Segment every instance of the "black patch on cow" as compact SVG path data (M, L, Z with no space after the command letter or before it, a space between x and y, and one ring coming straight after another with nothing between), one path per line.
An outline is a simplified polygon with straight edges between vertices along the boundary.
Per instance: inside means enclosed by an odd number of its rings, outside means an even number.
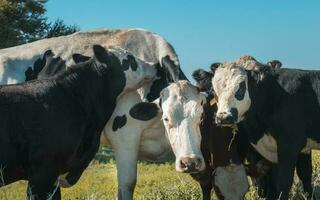
M73 59L76 64L82 62L88 61L90 58L91 57L86 56L76 53L72 55L72 57Z
M113 122L112 129L114 132L118 130L117 129L121 128L126 124L127 120L126 116L124 114L123 116L119 116L115 117L114 121Z
M240 101L241 99L242 101L245 95L246 90L246 86L245 81L242 81L239 85L239 87L235 95L235 98Z
M159 109L155 103L140 102L142 103L138 103L131 108L129 112L130 116L135 119L145 121L149 120L153 118L157 115Z
M37 79L38 74L40 73L42 69L46 66L46 63L47 57L53 57L54 55L51 50L47 50L43 55L43 57L38 59L34 62L33 67L28 67L28 68L25 72L25 77L26 75L25 81L28 81L32 80Z
M128 70L129 69L129 65L133 71L136 71L137 69L137 63L135 59L132 55L128 55L127 58L122 61L123 68L124 70Z
M154 81L153 82L150 88L150 92L148 93L147 98L148 102L151 102L158 98L160 93L168 84L166 76L166 72L164 68L161 67L159 63L157 65L156 63L157 77L160 78Z
M237 122L238 120L238 110L235 108L231 108L230 112L231 112L234 122Z

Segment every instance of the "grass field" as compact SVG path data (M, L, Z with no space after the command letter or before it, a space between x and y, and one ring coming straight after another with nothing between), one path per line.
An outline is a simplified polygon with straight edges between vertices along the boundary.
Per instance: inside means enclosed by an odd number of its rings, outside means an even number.
M173 162L169 162L163 164L139 163L138 170L138 181L134 195L135 199L142 200L196 200L201 199L200 188L197 183L189 175L175 172ZM68 189L63 189L62 192L63 199L70 200L86 200L115 199L117 190L116 169L114 160L108 158L108 163L103 164L99 164L96 162L92 163L82 176L78 183L74 186ZM16 183L0 188L0 200L26 200L26 182L21 181ZM320 152L313 152L314 176L316 188L316 196L320 199L320 191L317 187L320 186L320 178L316 176L320 176ZM305 199L301 185L295 177L295 182L292 188L291 199ZM245 198L251 200L259 199L254 188L251 187ZM212 199L216 199L214 195Z

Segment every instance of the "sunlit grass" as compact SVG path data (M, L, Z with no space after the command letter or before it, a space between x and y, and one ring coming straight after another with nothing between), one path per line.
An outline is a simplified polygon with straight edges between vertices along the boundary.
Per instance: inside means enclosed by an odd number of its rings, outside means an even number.
M176 172L175 171L173 163L156 164L144 163L139 163L138 168L138 180L134 195L135 199L142 200L194 200L201 199L201 195L200 188L197 183L189 175ZM62 189L62 195L63 199L72 200L76 199L83 200L115 199L117 191L116 168L113 160L111 159L108 163L104 164L92 163L84 173L78 183L73 187L66 189ZM26 200L26 181L21 181L16 183L0 188L0 199L9 200ZM316 186L320 186L320 180L319 176L320 172L320 152L313 152L314 177L316 178L314 182ZM304 199L303 189L301 184L295 177L295 182L292 188L291 199ZM259 199L256 191L252 186L246 196L246 199L251 200ZM317 197L320 197L317 189L316 191ZM216 199L214 195L212 199Z

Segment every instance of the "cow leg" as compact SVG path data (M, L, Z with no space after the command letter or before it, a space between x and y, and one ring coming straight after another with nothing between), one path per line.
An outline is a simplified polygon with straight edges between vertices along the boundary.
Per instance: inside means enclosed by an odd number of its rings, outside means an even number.
M140 135L136 135L128 130L117 134L117 142L113 137L111 141L113 146L115 153L117 169L118 187L118 200L129 200L133 199L133 194L136 183L137 177L137 165L138 155L140 140Z
M304 189L304 191L308 193L308 197L311 198L312 192L313 191L312 184L312 164L311 153L309 154L299 154L296 167L298 177L302 182Z
M265 194L267 195L266 198L268 200L273 200L278 198L277 193L277 184L276 184L278 173L278 168L277 164L273 164L270 169L269 173L265 176L265 184L266 190Z
M304 140L298 137L293 139L297 141L291 141L292 137L293 136L284 138L282 134L282 138L279 138L278 147L278 163L277 190L277 196L279 200L284 200L288 199L289 194L293 181L294 173L296 162L298 158L300 149L302 149L303 144L299 145L299 141L303 141ZM298 134L293 134L291 131L292 135L300 135Z
M42 198L41 196L37 197L38 195L32 193L31 189L30 184L28 184L27 189L27 199L30 200L42 199L47 200L61 200L61 192L60 187L55 187L52 189L50 190L53 191L47 194L46 195L46 196Z
M59 200L61 199L59 187L55 186L55 183L57 179L58 175L57 171L53 169L54 164L50 164L46 163L48 164L42 164L42 166L40 167L31 167L30 172L29 170L28 187L28 199L37 200L47 200L49 196L50 198L51 196L53 200Z
M211 191L213 187L213 184L212 171L207 168L203 171L195 174L190 174L200 185L202 193L202 196L203 200L210 200L211 198Z

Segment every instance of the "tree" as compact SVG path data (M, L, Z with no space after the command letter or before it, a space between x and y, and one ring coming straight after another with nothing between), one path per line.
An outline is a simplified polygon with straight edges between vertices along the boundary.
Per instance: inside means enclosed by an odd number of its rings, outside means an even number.
M64 23L61 19L57 19L53 24L50 24L48 30L47 28L46 36L47 38L56 37L63 35L66 35L79 31L79 27L75 25L68 26L64 24Z
M69 26L65 25L63 21L58 19L53 23L49 23L44 15L46 11L44 4L48 1L46 0L0 0L0 48L4 48L26 43L34 41L39 39L68 34L72 33L80 29L75 25Z

